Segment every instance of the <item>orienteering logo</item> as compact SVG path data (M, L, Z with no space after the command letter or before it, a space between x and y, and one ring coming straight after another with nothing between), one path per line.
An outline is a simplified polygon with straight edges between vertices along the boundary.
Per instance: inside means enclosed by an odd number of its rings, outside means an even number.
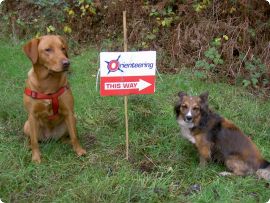
M119 59L121 56L120 54L116 60L106 61L105 60L106 64L107 62L108 74L111 72L115 72L119 70L119 71L123 72L122 68L121 70L120 67Z

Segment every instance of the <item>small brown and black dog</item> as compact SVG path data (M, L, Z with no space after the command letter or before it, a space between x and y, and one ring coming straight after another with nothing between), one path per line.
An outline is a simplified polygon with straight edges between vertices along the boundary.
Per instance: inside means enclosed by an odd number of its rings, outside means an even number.
M176 119L181 129L181 134L196 146L200 156L200 165L205 167L207 161L211 160L224 163L228 170L233 172L233 174L243 176L256 173L260 177L270 180L270 163L263 158L256 146L239 128L230 121L220 116L208 108L208 92L204 93L199 96L189 96L183 92L178 92L179 100L175 106Z
M25 123L24 128L24 132L29 139L32 152L32 161L39 163L41 162L41 155L38 142L53 139L58 139L65 136L70 137L70 142L78 156L86 154L86 150L81 147L77 138L76 123L73 110L74 102L71 90L68 84L67 74L70 64L67 53L68 48L66 42L61 36L55 35L48 35L33 39L26 44L23 48L23 50L32 63L32 67L28 73L28 77L24 94L24 105L28 113L28 119Z

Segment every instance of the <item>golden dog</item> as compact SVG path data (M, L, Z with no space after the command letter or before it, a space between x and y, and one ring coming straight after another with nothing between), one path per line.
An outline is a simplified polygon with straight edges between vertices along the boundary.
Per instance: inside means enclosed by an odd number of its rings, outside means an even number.
M67 53L68 48L66 42L61 36L55 35L47 35L29 41L23 48L24 52L32 62L32 68L28 73L28 77L24 94L24 105L28 113L28 119L25 123L24 128L24 132L29 139L32 152L32 161L39 163L41 162L41 155L38 142L53 139L58 139L64 136L69 136L71 144L78 156L86 154L86 150L81 147L77 138L76 123L73 110L74 102L71 90L68 84L67 74L70 64Z

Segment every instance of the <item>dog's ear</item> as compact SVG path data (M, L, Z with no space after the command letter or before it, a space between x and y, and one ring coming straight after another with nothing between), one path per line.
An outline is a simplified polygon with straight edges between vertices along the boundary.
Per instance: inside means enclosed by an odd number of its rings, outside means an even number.
M180 102L177 102L174 107L174 111L175 113L177 119L180 113L180 106L181 106Z
M174 111L176 115L176 117L178 117L180 113L180 108L181 104L183 101L183 97L188 95L184 92L182 91L181 90L178 94L179 98L179 101L175 104Z
M203 93L199 96L202 102L203 103L204 103L208 102L208 98L209 94L208 92L205 92Z
M202 93L199 97L201 100L201 108L204 112L208 112L209 108L208 110L208 99L209 93L207 92Z
M178 93L179 98L181 99L185 96L187 96L187 94L185 92L181 91Z
M58 36L60 40L63 44L65 49L65 54L67 58L68 56L68 46L67 42L65 38L59 35Z
M181 90L178 94L179 98L179 102L182 103L183 101L183 97L188 95L184 92L182 91Z
M39 39L37 38L35 39L33 39L23 46L23 50L24 52L32 62L32 64L36 64L38 60L38 49Z

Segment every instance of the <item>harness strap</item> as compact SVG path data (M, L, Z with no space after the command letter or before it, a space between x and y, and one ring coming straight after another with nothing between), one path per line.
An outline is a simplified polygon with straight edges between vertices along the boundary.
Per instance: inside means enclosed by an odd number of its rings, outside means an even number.
M58 116L59 102L58 97L62 95L65 91L69 89L68 85L63 87L61 87L57 92L50 94L45 94L34 91L33 91L29 88L25 88L25 89L24 93L28 96L29 96L34 99L50 99L52 102L53 115L47 117L51 120L54 119Z

